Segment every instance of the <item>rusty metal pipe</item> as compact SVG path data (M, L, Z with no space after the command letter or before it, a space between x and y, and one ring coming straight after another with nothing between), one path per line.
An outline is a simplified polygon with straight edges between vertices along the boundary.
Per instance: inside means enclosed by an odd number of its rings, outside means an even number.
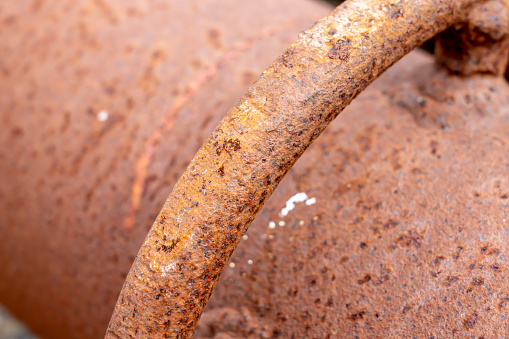
M365 88L396 61L426 40L456 23L464 21L472 5L482 0L351 0L343 4L308 30L275 61L248 90L223 120L196 155L170 195L150 231L128 275L107 331L106 338L120 337L183 338L191 337L214 286L241 237L288 170L333 119Z

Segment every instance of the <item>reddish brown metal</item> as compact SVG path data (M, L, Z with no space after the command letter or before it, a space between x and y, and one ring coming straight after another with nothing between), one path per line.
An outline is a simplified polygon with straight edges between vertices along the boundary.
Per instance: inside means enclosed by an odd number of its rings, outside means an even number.
M470 13L465 23L459 24L450 28L437 39L435 54L437 55L438 63L454 72L469 75L479 73L500 75L504 73L507 67L507 61L509 57L509 39L505 39L509 33L509 13L507 1L499 0L477 3Z
M322 133L290 170L250 227L225 269L200 320L195 338L501 338L509 334L509 169L509 86L503 78L482 74L467 77L455 75L436 67L431 56L415 51L401 60L370 86ZM299 203L286 217L279 214L287 201L298 192L305 192L314 204Z
M303 152L352 99L379 75L405 54L425 40L453 24L466 21L471 5L479 1L389 1L359 0L347 2L302 35L260 78L244 95L236 106L232 109L198 153L176 186L156 220L130 271L109 326L107 337L125 337L186 338L191 336L208 299L221 272L248 226L282 178ZM409 234L407 243L411 244L418 235ZM362 318L362 314L353 318Z
M200 1L200 7L193 2L96 0L84 2L65 0L54 2L7 1L0 3L1 48L0 73L0 117L5 133L0 133L0 222L0 300L45 338L96 338L103 334L120 287L147 230L142 226L153 221L166 194L212 127L271 59L270 52L287 45L309 18L325 12L304 1ZM461 78L434 69L430 58L414 54L362 94L297 162L257 218L224 272L201 321L197 337L327 337L433 336L500 337L508 332L507 234L509 183L507 179L509 89L503 80L484 74ZM300 204L285 218L277 216L285 201L302 190L318 201L313 205ZM105 122L97 118L102 109L110 113Z
M306 0L259 0L255 1L217 0L183 1L179 0L60 0L56 1L0 1L0 178L0 302L42 338L103 338L120 291L136 254L156 216L172 188L208 135L251 83L295 38L298 33L329 12L330 7Z

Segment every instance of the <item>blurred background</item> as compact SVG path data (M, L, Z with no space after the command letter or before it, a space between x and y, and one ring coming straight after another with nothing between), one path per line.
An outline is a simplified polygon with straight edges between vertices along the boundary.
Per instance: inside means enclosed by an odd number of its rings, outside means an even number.
M33 339L38 338L30 332L23 324L10 315L6 309L0 306L0 338L13 339Z

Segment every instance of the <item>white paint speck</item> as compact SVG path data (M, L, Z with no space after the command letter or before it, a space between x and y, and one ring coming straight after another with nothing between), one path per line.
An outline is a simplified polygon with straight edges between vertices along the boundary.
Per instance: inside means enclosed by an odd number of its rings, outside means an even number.
M279 221L279 223L278 223L280 227L284 227L285 225L285 221Z
M314 197L309 199L304 203L309 206L315 204L316 202L316 198L315 199Z
M248 265L252 265L253 264L253 260L250 259L247 261Z
M309 198L306 193L302 192L300 192L291 197L286 203L285 207L283 208L279 214L280 217L284 217L288 215L289 212L295 208L295 204L305 202L307 206L308 205L312 205L316 202L316 198Z
M268 225L269 228L272 229L276 228L276 223L274 221L270 221Z
M100 122L104 122L104 121L108 120L109 116L109 114L106 110L102 110L97 113L97 118Z
M307 194L303 192L300 192L291 197L286 203L285 207L281 210L280 215L281 217L287 216L289 212L295 208L295 203L305 202L308 198Z
M244 240L248 240L248 235L243 235L242 239Z
M235 263L231 262L230 262L229 266L231 267L229 268L235 268Z

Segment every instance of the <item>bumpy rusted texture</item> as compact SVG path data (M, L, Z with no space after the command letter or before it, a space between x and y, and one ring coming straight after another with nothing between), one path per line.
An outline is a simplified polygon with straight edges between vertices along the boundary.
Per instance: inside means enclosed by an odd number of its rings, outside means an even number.
M197 154L171 194L153 225L133 265L120 296L106 337L155 337L187 338L191 336L213 288L234 249L256 214L282 178L303 152L352 99L380 74L414 47L452 24L465 20L471 5L477 1L400 1L358 0L345 3L302 35L260 78L245 94L225 118Z
M195 338L477 338L503 338L509 335L509 131L509 86L503 78L486 75L458 76L437 68L430 56L416 51L404 58L365 91L332 123L295 164L268 201L240 243L216 286L198 327ZM285 216L280 214L287 201L301 191L313 200L299 203Z
M504 74L509 56L509 18L509 3L504 0L494 0L476 4L472 10L466 22L450 28L440 35L436 42L436 47L435 51L439 64L454 72L467 75L479 73Z
M172 188L204 141L225 114L265 68L293 42L298 33L329 12L332 8L308 0L207 0L193 1L171 0L66 0L48 1L0 1L0 178L0 302L42 338L103 338L125 278L148 231Z

